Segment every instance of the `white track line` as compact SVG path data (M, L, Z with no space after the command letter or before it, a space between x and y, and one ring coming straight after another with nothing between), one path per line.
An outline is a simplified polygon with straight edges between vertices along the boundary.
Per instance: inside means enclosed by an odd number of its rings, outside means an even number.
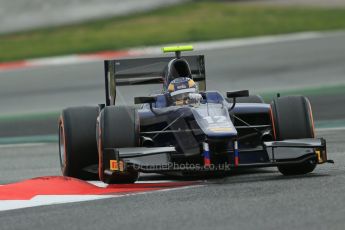
M175 182L179 182L181 181L171 180L150 180L140 181L140 180L135 183L137 184L150 184L167 183ZM100 181L88 181L88 183L92 184L98 187L104 188L108 186L109 185Z
M40 195L36 196L30 200L6 200L0 201L0 211L5 211L17 209L27 208L31 207L44 206L58 204L77 202L87 201L117 197L119 195Z
M66 56L59 56L55 57L41 58L28 60L28 63L32 66L40 66L57 65L72 64L79 63L80 61L80 57L77 55L70 55Z
M329 36L334 36L339 34L342 32L303 32L301 33L296 33L281 35L262 36L256 37L247 38L231 39L212 41L196 42L189 42L194 45L194 50L199 51L213 50L220 49L240 47L247 46L268 44L286 42L306 40L321 38ZM155 55L162 54L161 48L165 45L161 46L156 46L144 48L130 49L129 54L134 56L141 55ZM179 44L168 44L167 46L174 46Z

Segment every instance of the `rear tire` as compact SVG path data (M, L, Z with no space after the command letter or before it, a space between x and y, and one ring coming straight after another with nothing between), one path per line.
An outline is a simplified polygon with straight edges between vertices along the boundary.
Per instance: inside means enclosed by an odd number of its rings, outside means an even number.
M99 164L99 179L104 182L109 184L124 183L134 183L138 178L139 173L132 168L128 168L126 171L118 173L112 176L110 176L104 173L104 170L109 167L109 163L105 161L104 150L106 148L114 148L135 147L139 147L139 117L135 108L130 107L126 106L106 106L101 112L99 117L98 130L98 142Z
M83 168L90 165L98 163L98 155L96 137L96 122L99 111L99 107L88 107L74 107L63 110L59 120L59 150L60 162L62 173L65 176L73 177L84 180L96 179L98 175L83 171Z
M288 96L278 98L272 101L271 106L271 115L273 127L273 131L276 141L290 139L315 138L313 118L312 112L309 100L303 96ZM302 163L293 165L278 166L278 170L284 175L299 175L306 174L311 172L315 169L316 165L316 161L307 161Z

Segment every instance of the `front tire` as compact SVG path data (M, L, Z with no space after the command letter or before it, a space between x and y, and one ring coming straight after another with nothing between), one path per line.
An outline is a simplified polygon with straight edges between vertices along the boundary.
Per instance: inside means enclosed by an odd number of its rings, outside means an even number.
M277 141L290 139L315 138L313 117L311 107L308 98L301 96L288 96L278 98L272 101L271 106L271 116L274 136ZM315 169L316 165L316 161L308 161L298 164L290 165L278 166L278 170L284 175L299 175L306 174L311 172Z
M139 117L137 112L135 108L130 107L126 106L106 106L101 112L99 117L98 130L98 143L99 165L99 179L104 182L109 184L128 183L134 183L138 179L139 173L132 168L128 168L126 171L117 173L111 176L104 173L104 170L109 168L110 163L107 160L104 149L110 148L139 147Z

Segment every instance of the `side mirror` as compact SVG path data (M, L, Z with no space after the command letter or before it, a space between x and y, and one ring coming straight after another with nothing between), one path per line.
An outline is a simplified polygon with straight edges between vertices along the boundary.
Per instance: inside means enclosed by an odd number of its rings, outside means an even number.
M247 90L240 90L236 91L231 91L226 93L227 98L231 98L244 97L248 97L249 95L249 91Z
M134 103L137 104L143 104L147 103L151 104L156 102L156 100L157 100L155 96L149 96L145 97L135 97L134 99Z

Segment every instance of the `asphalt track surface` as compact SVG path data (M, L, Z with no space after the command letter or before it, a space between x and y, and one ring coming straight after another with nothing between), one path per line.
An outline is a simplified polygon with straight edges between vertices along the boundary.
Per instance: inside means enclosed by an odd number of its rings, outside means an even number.
M323 131L318 133L328 139L329 157L336 161L335 165L321 165L311 174L305 176L287 177L281 176L275 168L246 171L224 178L209 180L201 187L150 193L131 196L94 201L38 207L0 212L0 223L1 229L134 229L140 227L140 229L314 229L344 229L345 223L345 197L344 193L345 187L344 130L340 131ZM43 146L2 148L0 168L1 176L1 184L30 177L46 175L55 175L59 173L57 159L57 145L47 144ZM158 180L163 178L155 176L146 176L141 180Z
M275 168L243 171L232 174L228 177L208 180L201 186L185 189L156 192L125 197L77 203L54 205L0 212L0 229L127 229L131 228L152 229L312 229L344 229L345 177L345 129L318 130L318 135L327 138L329 158L335 160L335 165L327 164L319 166L314 172L306 176L282 177ZM345 84L345 45L345 35L341 33L339 35L307 41L301 41L243 47L207 52L207 72L209 77L208 86L222 91L240 88L248 88L255 92L300 88L312 86L335 85ZM78 104L91 104L103 101L102 66L101 62L60 67L51 67L0 73L1 84L0 97L1 105L6 104L7 108L1 107L1 112L10 114L24 112L28 109L42 111L54 111L62 107ZM58 144L42 144L44 145L14 146L0 146L0 184L9 183L33 177L59 174L58 155ZM318 120L335 120L344 119L344 93L328 94L324 96L322 92L314 98L314 107L320 107L319 112L313 110ZM141 180L176 179L154 175L142 175ZM33 130L41 130L35 126ZM144 89L138 93L145 93Z

